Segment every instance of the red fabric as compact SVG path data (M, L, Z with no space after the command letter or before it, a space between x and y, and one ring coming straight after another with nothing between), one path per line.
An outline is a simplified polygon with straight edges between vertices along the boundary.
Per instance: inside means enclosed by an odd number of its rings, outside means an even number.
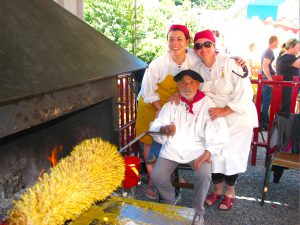
M172 24L174 25L171 25L168 32L175 30L179 30L183 32L187 38L188 39L190 39L190 36L188 28L186 26L177 24Z
M214 35L212 31L210 30L202 30L204 31L197 32L194 37L194 43L199 39L204 38L208 39L214 43L216 42L215 36Z
M271 25L276 28L282 28L286 31L290 30L291 31L296 34L300 31L299 26L299 20L297 24L297 22L291 21L286 18L282 18L276 21L270 20L267 19L262 22L266 25Z
M198 90L197 91L197 92L192 101L187 100L186 98L182 96L180 97L181 101L185 102L188 105L189 109L189 113L195 114L193 112L193 104L201 100L205 95L204 93Z

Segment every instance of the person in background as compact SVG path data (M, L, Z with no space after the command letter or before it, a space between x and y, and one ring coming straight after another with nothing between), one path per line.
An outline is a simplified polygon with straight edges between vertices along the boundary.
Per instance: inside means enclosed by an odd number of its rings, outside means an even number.
M256 42L255 44L254 42L250 44L249 45L248 49L249 48L247 60L249 66L251 71L251 77L256 79L258 78L258 74L261 68L260 61L260 55L258 54Z
M300 94L299 91L297 96L295 108L295 113L300 114Z
M292 38L294 39L290 39L285 43L283 45L276 62L276 73L283 76L283 81L292 81L294 76L300 76L299 72L300 64L300 59L298 55L300 50L300 44L299 40ZM282 87L282 96L281 107L280 111L290 113L291 111L291 107L292 87ZM272 166L272 170L274 171L273 183L279 183L280 179L282 176L285 167L277 166Z
M138 96L139 90L140 92L142 80L146 69L142 69L137 71L136 71L132 73L133 77L135 81L136 85L134 89L136 91L134 91L137 96Z
M271 77L275 75L275 71L273 68L272 64L275 59L274 52L274 48L275 50L278 46L279 42L278 41L278 37L276 36L271 36L269 39L269 45L267 49L263 51L261 59L261 70L260 72L264 75L264 79L272 81L274 79ZM272 88L268 85L263 85L262 105L261 112L261 129L264 130L268 130L269 118L269 107L270 105Z
M192 50L187 48L190 41L190 36L188 28L185 25L175 24L170 27L167 35L168 45L168 52L159 57L150 63L148 68L145 73L142 81L141 90L139 95L136 124L136 136L138 136L144 132L148 131L150 123L155 119L156 114L158 114L162 107L169 99L172 95L178 91L177 84L173 79L174 75L183 70L190 69L195 64L198 59ZM149 180L147 188L145 192L146 196L151 199L155 199L158 197L158 193L155 187L152 183L151 176L154 164L156 159L149 159L150 163L146 164L149 177ZM151 136L147 135L140 139L140 141L143 145L144 154L144 158L147 162L152 140ZM154 147L159 150L161 146L153 143Z
M194 171L195 183L194 188L195 196L193 205L194 205L196 213L192 224L204 225L204 212L205 214L204 202L210 185L211 177L211 168L210 157L218 153L228 141L228 129L224 118L211 119L208 112L209 108L216 107L212 100L199 90L200 85L203 80L200 74L192 70L184 70L177 74L174 78L178 85L181 97L178 105L171 102L165 104L155 120L151 123L150 127L151 131L160 131L160 135L153 135L154 139L158 142L162 144L161 152L155 165L152 176L153 182L157 188L165 204L175 204L175 189L172 185L171 180L171 175L180 163L189 163Z
M260 70L260 67L259 56L257 53L257 48L256 43L252 42L254 43L249 44L249 50L247 60L248 64L250 68L251 74L251 79L258 79L258 74ZM254 94L253 100L254 104L256 102L257 84L252 84L252 86Z
M299 40L295 39L290 39L285 43L284 43L281 50L276 62L276 71L278 75L282 75L284 81L292 81L294 76L298 76L299 78L300 59L298 55L300 50L300 44ZM290 113L291 112L290 108L291 104L292 88L290 87L283 87L282 92L281 112L286 112Z
M226 119L229 132L229 143L221 150L220 157L212 156L212 180L214 187L213 192L209 195L205 201L207 205L212 206L225 194L219 206L219 210L227 210L231 209L235 198L235 186L239 173L246 172L248 158L250 150L253 131L253 128L258 126L258 121L256 108L252 100L253 96L253 92L250 80L247 75L240 66L236 65L235 61L231 58L216 51L215 44L216 40L213 34L210 30L205 30L195 34L194 39L194 52L200 57L201 62L196 65L194 69L201 74L204 80L201 90L208 96L212 98L216 106L209 109L209 114L212 120L222 117Z

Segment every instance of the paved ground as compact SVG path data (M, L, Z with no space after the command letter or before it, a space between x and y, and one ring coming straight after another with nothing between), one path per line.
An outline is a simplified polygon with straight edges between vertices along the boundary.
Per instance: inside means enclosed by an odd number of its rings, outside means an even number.
M237 196L233 207L231 211L224 212L217 209L217 205L210 207L206 207L206 212L205 219L206 225L261 225L265 224L274 225L296 225L300 224L299 204L300 182L300 170L285 170L282 178L279 184L270 183L269 190L266 201L263 207L260 204L264 175L264 165L265 149L259 149L258 154L257 165L255 166L248 165L246 173L240 175L236 188ZM179 205L188 207L192 207L193 191L188 189L182 189L182 194L183 200ZM142 189L146 182L145 175L143 175L142 184L137 191L137 197L142 200L151 201L143 194ZM188 180L192 179L192 175L191 172L183 172L184 178Z

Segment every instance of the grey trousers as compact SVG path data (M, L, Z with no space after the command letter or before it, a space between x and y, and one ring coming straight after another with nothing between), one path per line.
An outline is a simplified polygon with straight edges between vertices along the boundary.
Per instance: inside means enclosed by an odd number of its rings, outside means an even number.
M175 189L171 182L171 175L179 164L179 163L160 157L156 161L152 176L152 180L154 184L158 190L165 203L169 203L174 202L175 198ZM194 171L194 189L195 197L193 202L193 206L199 215L204 215L205 211L204 204L210 184L211 180L211 164L205 161L200 168ZM192 165L193 161L188 164Z

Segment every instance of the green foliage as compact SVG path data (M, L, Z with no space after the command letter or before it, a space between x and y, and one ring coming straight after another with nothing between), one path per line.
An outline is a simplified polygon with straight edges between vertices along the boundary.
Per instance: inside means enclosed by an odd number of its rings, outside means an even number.
M197 7L212 10L216 10L227 9L231 7L231 5L236 1L234 0L191 0L192 4L193 7Z
M84 20L97 30L102 33L115 42L127 50L132 53L134 52L134 38L135 34L134 25L135 16L134 11L134 2L130 0L121 0L123 1L115 0L86 0L85 3L84 16ZM139 6L137 9L137 14L136 23L141 24L142 17L138 15L143 15L143 7ZM136 36L137 40L143 38L143 35Z
M136 39L136 55L146 62L150 62L167 50L167 30L174 20L174 15L182 21L182 23L188 26L192 36L197 30L197 16L190 13L191 6L193 5L198 7L201 6L210 9L228 8L235 0L191 0L137 0L136 19L135 16L135 0L84 0L84 20L97 30L134 55L134 43ZM142 5L151 2L151 7L145 8ZM136 21L136 32L134 25Z
M174 0L175 5L177 6L178 5L182 5L182 0Z

